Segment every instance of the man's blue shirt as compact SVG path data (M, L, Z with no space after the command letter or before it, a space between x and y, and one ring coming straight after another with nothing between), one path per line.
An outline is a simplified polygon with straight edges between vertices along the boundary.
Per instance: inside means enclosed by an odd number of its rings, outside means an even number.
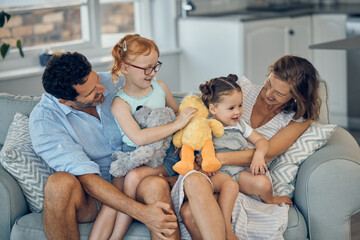
M93 173L101 175L105 179L109 181L112 179L109 173L110 164L112 160L111 156L114 151L121 150L122 145L122 141L119 129L111 112L111 103L118 89L113 85L110 73L98 73L100 78L100 82L106 89L103 94L105 98L104 102L96 107L97 112L100 116L100 120L93 116L82 111L77 110L69 106L59 103L58 99L47 93L42 95L42 99L31 112L29 124L31 138L35 152L52 168L56 171L63 171L68 172L76 176ZM119 78L118 86L123 83L123 78Z

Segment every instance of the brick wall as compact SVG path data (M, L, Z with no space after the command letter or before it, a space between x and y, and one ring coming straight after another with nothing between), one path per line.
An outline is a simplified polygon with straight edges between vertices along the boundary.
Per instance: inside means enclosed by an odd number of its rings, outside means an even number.
M82 39L81 24L80 8L78 5L78 7L49 9L43 10L27 11L12 13L10 21L5 24L4 28L0 28L0 39L5 42L9 43L14 47L17 39L21 39L23 47L34 46ZM134 31L134 16L133 4L129 3L119 3L115 4L106 4L102 6L101 15L102 13L102 33L109 33L130 32Z

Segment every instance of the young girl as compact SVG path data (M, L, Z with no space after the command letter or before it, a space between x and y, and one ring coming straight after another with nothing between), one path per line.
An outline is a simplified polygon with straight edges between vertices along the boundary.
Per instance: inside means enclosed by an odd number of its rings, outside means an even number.
M111 71L114 82L118 80L118 75L121 71L125 79L123 86L119 90L113 101L111 108L113 114L118 124L124 144L123 151L133 151L136 147L158 141L171 135L178 130L183 128L196 113L196 109L188 108L181 113L174 122L166 125L151 128L141 129L132 116L138 106L148 106L154 108L163 107L167 106L173 109L176 114L178 111L178 106L169 89L163 81L156 80L156 72L160 70L162 63L158 61L159 55L159 50L155 43L151 40L144 38L137 34L124 36L113 48L112 52L114 63ZM126 233L132 221L131 217L121 212L117 212L104 204L95 222L91 234L90 239L122 239ZM130 197L135 198L137 186L141 180L148 176L161 174L165 176L173 175L172 166L176 161L166 157L162 166L158 168L153 168L146 166L142 166L131 171L124 177L113 179L113 183L121 190Z
M218 201L225 220L226 234L226 239L238 239L231 229L231 216L235 201L239 191L238 179L242 171L246 170L251 171L252 175L259 175L271 188L271 183L269 179L263 175L268 170L264 158L268 150L268 142L264 137L256 132L248 125L240 119L243 111L242 107L243 99L241 88L236 82L238 76L229 74L227 77L221 77L212 79L199 87L202 94L201 98L215 119L219 121L224 125L225 131L222 137L213 139L215 152L243 150L248 147L248 141L254 145L256 149L252 161L250 168L239 166L224 166L213 175L210 178L216 190L220 193ZM272 196L272 191L270 195L269 189L260 189L264 191L259 195L262 200L269 203L273 203Z

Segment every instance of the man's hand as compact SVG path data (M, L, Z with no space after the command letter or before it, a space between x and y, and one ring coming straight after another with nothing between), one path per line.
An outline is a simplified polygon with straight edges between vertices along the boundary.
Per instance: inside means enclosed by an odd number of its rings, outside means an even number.
M146 209L144 214L145 218L143 222L150 230L154 234L161 240L170 240L169 236L171 236L175 233L177 226L178 228L177 218L175 214L168 203L162 202L157 202L153 204L146 205Z

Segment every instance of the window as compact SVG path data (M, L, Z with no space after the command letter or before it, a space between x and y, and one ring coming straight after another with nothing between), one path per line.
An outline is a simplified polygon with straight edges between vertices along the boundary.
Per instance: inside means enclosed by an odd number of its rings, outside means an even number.
M25 67L39 66L39 54L47 48L54 50L79 51L89 57L109 53L111 47L123 36L128 33L132 33L136 32L142 35L149 37L151 21L150 16L150 0L34 0L30 1L10 0L2 0L2 9L11 14L11 18L9 22L5 24L5 28L0 29L0 37L10 43L14 44L17 39L21 39L22 44L25 55L25 58L21 58L16 49L12 49L10 53L5 60L0 60L0 71L5 70L16 69L20 66Z
M100 0L101 16L101 32L102 36L101 41L103 47L112 46L126 33L135 33L134 2L126 2L108 1Z

